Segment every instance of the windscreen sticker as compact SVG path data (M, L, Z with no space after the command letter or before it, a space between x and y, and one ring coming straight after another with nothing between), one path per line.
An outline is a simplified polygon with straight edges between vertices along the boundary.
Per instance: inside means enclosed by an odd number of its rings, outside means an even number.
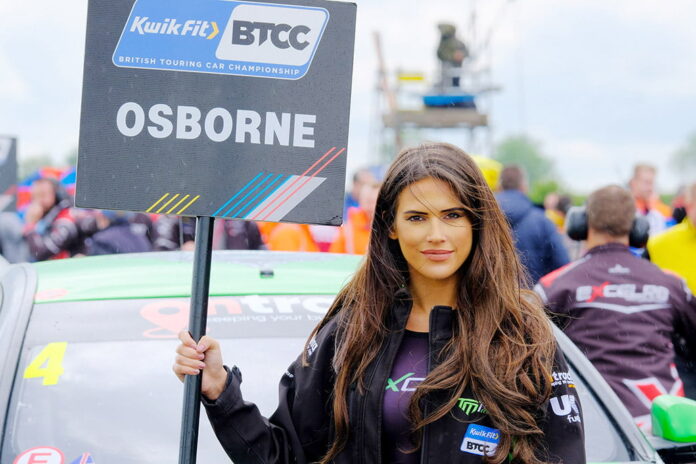
M90 453L83 453L83 454L79 456L70 463L71 464L95 464L95 462Z
M56 385L60 377L64 372L63 365L63 360L67 346L67 342L55 342L47 344L24 370L23 378L27 379L36 378L43 378L42 386Z
M64 464L64 456L61 450L51 447L36 447L25 451L16 457L13 464Z
M272 296L248 295L239 297L214 297L209 299L208 310L208 323L230 323L251 322L266 323L308 320L318 322L327 311L335 297L326 295L308 296ZM154 301L143 306L140 311L141 317L157 326L143 331L143 336L147 338L176 338L179 332L187 327L189 318L190 305L189 300L183 299L176 301Z
M175 338L188 324L189 300L180 300L178 301L154 301L143 306L140 312L141 317L155 325L156 327L146 330L142 335L148 338ZM210 306L208 312L210 313Z
M65 296L69 293L67 289L59 288L55 288L51 289L46 289L38 291L35 296L35 301L38 302L50 300L54 300Z

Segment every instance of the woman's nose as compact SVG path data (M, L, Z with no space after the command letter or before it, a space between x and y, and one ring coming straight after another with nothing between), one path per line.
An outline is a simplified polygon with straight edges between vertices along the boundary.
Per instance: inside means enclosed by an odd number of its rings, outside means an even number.
M444 225L441 220L435 218L430 222L430 226L428 232L427 240L430 242L441 242L445 240L444 229Z

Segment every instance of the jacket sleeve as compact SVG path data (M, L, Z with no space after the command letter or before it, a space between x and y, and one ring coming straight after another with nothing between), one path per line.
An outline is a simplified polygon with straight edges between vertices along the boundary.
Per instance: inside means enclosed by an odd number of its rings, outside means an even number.
M558 349L555 356L552 375L550 380L552 384L552 394L546 405L544 418L542 423L546 442L547 458L549 462L556 462L566 464L586 464L582 408L576 388L562 353Z
M570 299L571 298L564 286L551 284L545 285L545 276L535 285L534 290L539 296L544 304L549 318L559 327L563 329L567 326L570 321L568 313L571 306Z
M201 398L209 419L218 439L230 458L237 464L279 464L292 463L303 464L319 460L328 449L331 425L331 395L333 387L333 376L331 366L334 348L334 324L328 323L308 345L308 365L303 365L301 356L293 363L281 378L279 389L279 405L271 417L267 418L261 415L256 405L243 399L240 389L242 375L236 367L229 369L226 389L216 401Z
M79 232L76 223L68 218L58 218L51 225L49 232L45 234L41 234L32 228L25 230L24 237L27 243L30 253L35 260L40 261L49 259L70 248L79 239Z

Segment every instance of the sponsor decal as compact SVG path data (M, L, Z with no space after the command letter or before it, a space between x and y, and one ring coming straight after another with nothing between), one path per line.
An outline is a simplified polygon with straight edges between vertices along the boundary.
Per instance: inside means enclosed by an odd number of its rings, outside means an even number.
M83 453L83 454L79 456L70 463L71 464L94 464L95 462L90 453Z
M684 396L685 394L682 380L680 378L675 364L670 364L670 372L674 380L672 386L668 389L660 380L655 377L650 377L636 380L624 379L621 381L632 391L645 407L650 408L653 401L656 397L666 394L678 396Z
M569 372L557 372L553 371L551 375L551 386L556 387L562 385L566 385L570 388L575 388L575 383L572 376Z
M36 292L35 297L35 301L38 302L57 299L65 296L69 293L67 289L57 288L53 288L51 289L47 289Z
M550 398L550 403L554 414L561 417L565 416L569 423L582 422L579 409L577 405L575 396L566 394Z
M125 25L112 59L114 65L121 67L197 72L283 79L300 79L307 73L329 19L329 12L323 8L294 5L219 0L193 3L183 0L137 0Z
M64 456L61 450L53 447L35 447L25 451L16 457L12 464L64 464Z
M333 297L321 295L315 296L272 296L249 295L241 297L213 297L209 298L208 317L208 323L236 323L255 322L259 323L276 322L286 322L306 320L317 321L321 319L333 301ZM146 304L140 309L140 316L155 326L143 332L143 336L149 338L176 338L179 332L188 326L190 303L187 299L154 301Z
M476 424L470 424L468 427L461 445L460 450L466 453L475 454L481 456L485 455L489 456L494 454L500 440L501 435L499 430Z
M63 360L68 344L67 342L54 342L48 344L39 352L24 370L23 379L29 379L42 378L42 386L49 386L56 385L64 372L63 364Z
M631 272L629 268L622 266L621 265L617 263L616 265L608 269L609 274L630 274Z
M315 338L312 338L309 343L307 347L307 349L308 357L312 355L316 350L318 347L318 343L317 343Z
M470 415L474 413L479 413L486 414L488 413L484 406L478 401L473 399L467 398L459 398L457 403L457 407L459 407L466 415Z
M411 392L416 390L416 387L426 378L415 377L415 372L410 372L395 380L391 378L387 379L387 385L385 389L386 391L390 390L394 392Z
M669 299L669 291L666 287L658 285L646 284L639 290L638 285L629 283L623 284L612 284L607 281L597 286L581 286L576 289L576 301L581 302L593 302L598 298L615 298L634 303L666 303Z

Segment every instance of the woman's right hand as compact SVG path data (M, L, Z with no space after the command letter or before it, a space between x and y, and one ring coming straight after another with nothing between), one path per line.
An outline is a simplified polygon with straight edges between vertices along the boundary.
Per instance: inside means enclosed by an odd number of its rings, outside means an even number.
M203 375L202 380L201 393L210 400L216 400L224 390L227 378L227 372L224 368L219 342L211 337L203 336L197 344L187 330L180 332L178 337L181 343L176 350L177 355L172 370L183 383L185 375L197 375L202 371Z

